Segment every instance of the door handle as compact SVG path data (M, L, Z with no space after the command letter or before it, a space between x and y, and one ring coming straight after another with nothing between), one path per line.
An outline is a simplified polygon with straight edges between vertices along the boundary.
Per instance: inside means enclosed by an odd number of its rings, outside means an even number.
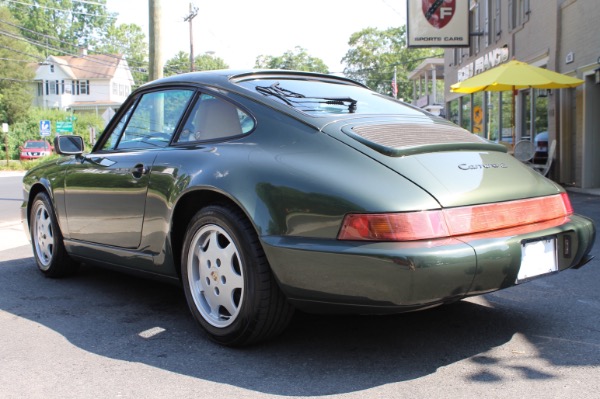
M150 169L142 164L137 164L131 169L131 173L134 178L138 179L145 175L149 173Z

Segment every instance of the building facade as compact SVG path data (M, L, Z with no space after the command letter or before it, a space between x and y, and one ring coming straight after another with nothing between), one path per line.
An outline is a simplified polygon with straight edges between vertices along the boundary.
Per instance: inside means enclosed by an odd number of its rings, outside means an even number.
M513 128L516 142L523 140L556 142L556 151L549 177L562 184L582 188L600 188L600 141L600 83L595 79L600 66L600 2L596 0L471 0L470 14L471 44L468 48L447 49L444 54L446 117L476 134L491 140L513 145ZM451 85L492 68L513 59L584 80L584 84L574 89L547 90L527 89L516 92L481 92L467 95L450 92Z
M34 80L34 88L33 105L42 108L53 108L78 112L95 112L100 115L108 111L110 113L120 106L131 92L134 81L126 60L119 56L105 55L88 55L83 53L78 56L50 56L42 63L36 66L36 74Z

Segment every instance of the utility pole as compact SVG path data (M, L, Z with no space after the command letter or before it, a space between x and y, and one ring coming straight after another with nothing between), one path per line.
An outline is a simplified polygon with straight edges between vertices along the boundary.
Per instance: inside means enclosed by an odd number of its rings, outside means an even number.
M192 20L197 16L198 12L198 7L193 6L191 2L189 5L189 13L184 19L185 22L189 22L190 44L190 72L193 72L195 69L194 52L193 45L193 25Z
M162 41L161 32L162 18L160 0L149 0L149 80L151 81L163 77Z

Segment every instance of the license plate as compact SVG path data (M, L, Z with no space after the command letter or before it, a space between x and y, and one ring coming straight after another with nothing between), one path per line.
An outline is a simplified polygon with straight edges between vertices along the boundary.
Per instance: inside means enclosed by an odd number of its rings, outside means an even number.
M544 239L522 243L521 254L521 263L516 283L520 283L535 277L551 273L558 271L556 244L556 238L548 238Z

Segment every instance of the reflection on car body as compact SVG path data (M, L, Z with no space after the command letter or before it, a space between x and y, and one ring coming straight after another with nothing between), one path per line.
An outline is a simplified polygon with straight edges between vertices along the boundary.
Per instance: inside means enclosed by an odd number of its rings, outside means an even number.
M508 155L505 147L484 140L447 121L380 94L346 78L303 72L250 70L201 72L171 77L152 82L132 93L89 154L83 152L81 141L57 138L57 152L71 155L30 170L24 178L23 218L31 237L37 267L47 276L56 277L73 273L81 262L118 268L181 283L192 314L210 338L225 345L242 346L269 339L284 330L296 308L304 311L384 314L422 309L505 288L587 263L596 230L590 219L574 214L565 190Z

